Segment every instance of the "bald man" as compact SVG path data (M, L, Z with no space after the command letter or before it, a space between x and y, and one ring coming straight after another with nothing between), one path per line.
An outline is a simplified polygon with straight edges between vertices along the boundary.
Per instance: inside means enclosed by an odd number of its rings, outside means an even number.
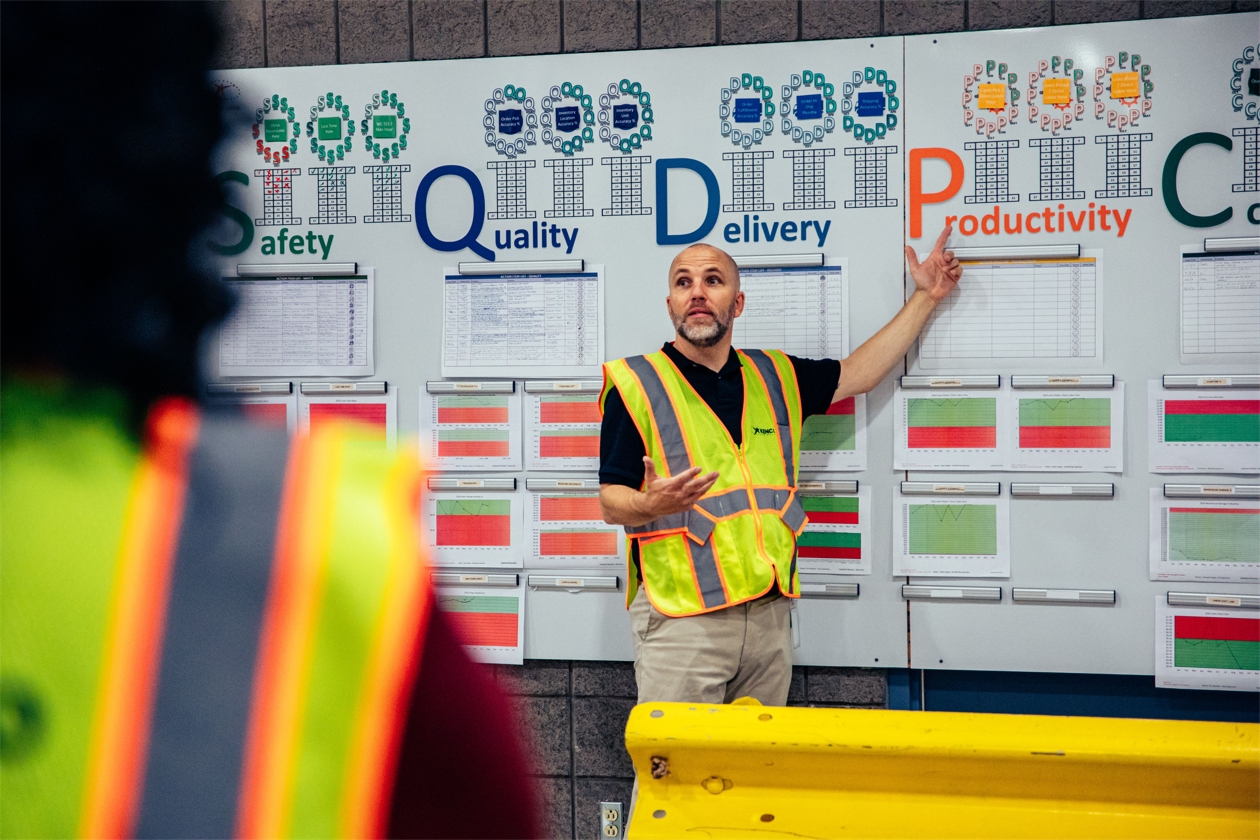
M903 356L937 304L956 286L963 270L945 245L952 229L947 226L922 264L909 246L904 251L916 289L896 317L843 361L799 359L775 350L733 350L730 329L746 304L737 266L726 252L704 243L687 247L671 262L666 305L677 335L657 353L607 362L601 400L601 507L607 523L624 525L629 539L627 603L632 619L639 701L723 703L748 695L767 705L785 705L793 666L789 600L799 597L795 543L807 520L795 493L801 424L810 415L826 413L831 403L872 389Z

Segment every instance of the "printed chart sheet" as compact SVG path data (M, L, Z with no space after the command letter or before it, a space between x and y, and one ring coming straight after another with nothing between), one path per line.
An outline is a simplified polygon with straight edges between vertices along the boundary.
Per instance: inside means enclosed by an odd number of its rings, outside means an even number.
M621 527L605 524L601 510L598 492L578 493L550 491L529 492L527 502L529 550L524 564L530 568L577 569L596 568L618 569L624 567L625 534Z
M285 394L253 394L211 395L208 399L208 406L234 406L248 419L259 424L284 428L290 435L296 431L298 423L298 403L296 391Z
M896 439L894 470L964 470L985 471L1006 469L1006 447L1010 415L1006 408L1008 395L1005 389L956 390L904 389L897 387L894 420Z
M849 353L849 305L847 260L841 259L834 265L824 267L747 269L740 270L741 287L746 301L743 313L732 326L733 346L742 349L777 349L802 358L842 358Z
M420 396L420 422L419 435L426 468L432 470L478 471L495 470L520 470L522 466L522 434L521 397L517 385L511 381L462 381L455 383L427 383Z
M1186 364L1260 362L1260 252L1202 253L1197 246L1187 246L1181 255L1180 348L1181 361Z
M361 434L367 434L376 444L393 449L397 440L397 391L390 387L385 394L322 393L318 394L302 394L299 401L299 428L303 433L307 433L325 423L334 422L353 422L358 426Z
M577 470L592 472L598 470L601 417L598 400L602 385L602 380L570 380L566 381L530 381L525 384L526 448L526 470Z
M374 269L364 269L357 275L322 277L226 277L222 279L238 296L239 303L233 315L218 332L215 357L219 376L366 376L374 374L373 335Z
M1123 473L1124 385L1118 382L1113 389L1075 391L1052 389L1043 391L1011 390L1009 402L1012 418L1012 433L1009 469L1016 471L1099 472Z
M461 275L454 269L447 269L444 278L442 377L564 377L599 376L604 355L604 266L588 266L586 271L573 273L517 275Z
M1226 495L1205 499L1166 499L1159 487L1150 490L1150 574L1152 580L1245 583L1260 583L1260 501L1233 499Z
M801 494L800 500L809 520L805 530L798 538L798 570L803 573L866 575L872 574L871 511L871 489L863 486L855 495L827 495Z
M894 576L985 578L1007 578L1010 574L1009 502L1006 496L989 498L904 496L898 493L894 499L893 536Z
M1102 362L1102 252L1090 252L1078 259L965 262L963 280L935 309L919 337L919 366L926 370L945 369L991 368L997 361L1010 368L1044 365L1046 360L1077 361L1090 368Z
M521 568L524 551L522 494L518 492L486 492L430 492L424 496L424 537L435 566L453 567Z
M1170 607L1164 595L1156 596L1155 657L1155 677L1157 687L1166 688L1260 691L1260 614L1253 610Z
M832 403L826 414L810 416L803 424L800 446L800 465L802 469L824 471L861 471L866 469L866 395L862 394Z
M442 587L437 594L437 605L452 623L466 650L478 662L501 664L523 664L524 614L524 585L513 588Z
M1174 473L1191 472L1260 475L1260 391L1247 389L1165 389L1159 380L1148 380L1148 438L1149 472L1154 473Z

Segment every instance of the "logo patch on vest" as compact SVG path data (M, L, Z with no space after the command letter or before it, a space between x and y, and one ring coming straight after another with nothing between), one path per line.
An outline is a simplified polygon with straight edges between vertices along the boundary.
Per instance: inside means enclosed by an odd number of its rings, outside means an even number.
M754 435L769 435L774 433L774 430L771 428L765 428L753 427Z

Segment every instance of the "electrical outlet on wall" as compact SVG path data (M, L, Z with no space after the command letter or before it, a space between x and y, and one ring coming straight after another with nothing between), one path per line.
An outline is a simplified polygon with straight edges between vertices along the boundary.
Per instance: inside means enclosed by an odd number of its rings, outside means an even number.
M600 802L600 837L605 838L622 838L624 831L622 820L622 802Z

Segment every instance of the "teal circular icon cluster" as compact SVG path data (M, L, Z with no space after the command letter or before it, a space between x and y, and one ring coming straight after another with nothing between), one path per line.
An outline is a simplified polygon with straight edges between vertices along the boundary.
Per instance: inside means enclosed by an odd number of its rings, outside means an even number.
M842 128L845 133L852 133L855 139L870 144L884 137L898 125L899 98L896 94L898 85L885 70L869 66L861 70L853 70L850 80L842 82L840 110L842 115Z
M361 123L365 149L370 150L375 158L387 163L392 159L397 159L402 151L407 150L410 121L406 116L405 105L396 94L384 89L378 94L373 94L372 102L365 106L365 116Z
M509 84L494 90L490 98L485 101L483 123L485 144L510 159L524 154L528 146L537 145L538 118L534 99L529 97L525 88Z
M1241 55L1233 60L1231 65L1232 73L1229 84L1231 93L1231 104L1234 112L1241 112L1247 120L1260 120L1260 66L1249 66L1257 59L1260 49L1249 44L1243 48Z
M346 153L353 148L353 138L356 126L350 115L350 108L340 95L329 92L318 97L316 104L310 107L309 118L305 125L306 135L310 140L310 150L321 161L331 165L343 160Z
M744 73L738 77L731 77L728 85L722 88L720 94L719 114L721 135L731 140L732 144L746 149L760 144L765 137L773 133L776 107L773 101L773 85L766 83L761 76Z
M256 142L256 152L263 157L265 161L279 167L298 151L298 130L296 124L296 111L288 102L287 98L277 94L263 100L262 107L256 109L254 122L252 126L252 135Z
M586 145L595 143L594 126L596 122L594 102L591 94L585 92L583 86L566 81L560 85L551 87L548 94L541 100L542 110L540 118L542 142L558 153L569 156L582 151Z
M834 85L827 81L823 73L806 70L799 74L791 74L787 85L781 87L781 130L795 142L807 147L821 140L835 129L835 114L838 107L834 97Z
M599 96L600 109L597 118L599 139L624 154L631 154L641 149L644 142L651 141L653 134L654 116L650 93L638 82L623 79L618 83L610 83L605 93Z

